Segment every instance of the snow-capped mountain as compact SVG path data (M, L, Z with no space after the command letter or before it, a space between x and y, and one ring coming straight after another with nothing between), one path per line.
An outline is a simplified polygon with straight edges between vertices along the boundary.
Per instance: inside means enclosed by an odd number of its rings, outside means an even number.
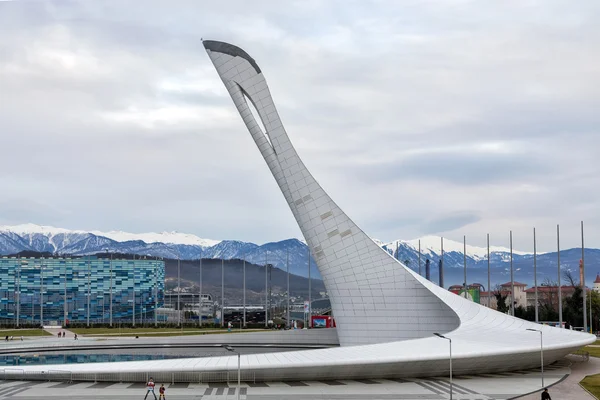
M286 269L288 254L290 272L303 276L308 276L308 250L306 244L296 238L262 245L240 241L203 239L191 234L186 234L177 232L147 233L138 234L118 231L107 232L74 230L31 224L13 226L0 226L0 255L15 254L22 251L46 252L56 254L87 255L106 251L131 254L155 256L174 259L178 258L188 260L203 258L243 259L256 264L270 263L281 269ZM320 278L315 262L311 260L311 275L316 278Z
M421 238L407 241L402 240L398 240L388 243L378 243L392 255L402 261L408 261L409 266L413 266L418 265L420 251L422 267L428 258L431 263L437 264L441 258L442 250L442 238L438 236L426 236ZM455 267L464 265L464 245L463 243L444 238L443 243L444 262L446 267ZM481 247L466 245L466 256L467 266L473 266L483 261L487 262L487 247ZM490 246L490 262L510 262L510 249L498 246ZM530 258L531 254L513 249L513 261Z
M233 240L220 240L203 239L194 235L176 232L148 233L137 234L117 231L108 232L73 230L29 224L14 226L0 226L0 255L14 254L24 251L49 252L55 254L88 255L106 251L120 253L155 256L173 259L193 260L201 257L205 259L244 259L252 263L262 265L269 263L284 270L288 264L291 273L306 277L308 273L309 253L305 243L297 239L291 239L259 245L252 243ZM441 257L441 238L436 236L427 236L419 239L405 241L400 239L386 244L375 239L376 243L415 271L419 271L419 241L422 274L424 274L426 260L430 260L432 277L437 277L438 263ZM447 276L459 275L464 263L463 243L444 238L444 264ZM467 269L475 271L487 270L487 248L467 245L466 250ZM510 250L502 247L490 246L490 264L502 274L507 270L510 259ZM513 263L517 272L520 268L530 270L533 255L525 252L513 250ZM561 251L561 264L564 269L576 269L581 251ZM556 253L538 254L538 267L555 271ZM586 249L586 265L600 265L600 250ZM311 258L311 277L321 278L315 263ZM452 283L451 279L445 281Z
M0 232L11 232L20 235L28 235L39 234L50 238L62 234L90 234L107 238L117 242L138 241L142 241L148 244L155 243L190 245L204 247L210 247L219 243L219 240L203 239L191 234L179 233L181 232L143 233L138 234L119 231L111 231L107 232L95 231L71 230L49 226L43 226L29 223L31 224L25 224L13 226L0 226Z

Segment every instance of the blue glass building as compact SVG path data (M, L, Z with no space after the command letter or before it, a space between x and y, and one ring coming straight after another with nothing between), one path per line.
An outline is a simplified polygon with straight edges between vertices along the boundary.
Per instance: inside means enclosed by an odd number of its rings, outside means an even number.
M41 323L43 314L43 324L64 324L66 320L70 322L87 322L89 314L89 323L110 322L110 304L112 291L112 317L113 323L121 321L131 323L135 309L135 321L153 319L155 309L163 306L165 269L164 261L153 259L115 259L90 257L19 258L15 257L0 257L0 323L18 322L23 323Z

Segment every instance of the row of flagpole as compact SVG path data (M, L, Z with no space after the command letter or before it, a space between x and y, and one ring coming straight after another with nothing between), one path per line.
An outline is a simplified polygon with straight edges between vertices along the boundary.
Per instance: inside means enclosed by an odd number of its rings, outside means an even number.
M268 275L270 265L267 263L268 259L268 251L265 251L265 328L268 324L269 308L271 306L269 296L269 282ZM286 298L286 322L290 327L290 280L289 257L289 248L286 252L286 265L287 283ZM308 322L310 325L310 316L312 316L312 305L311 258L309 249L308 254ZM220 326L224 326L225 309L224 286L224 259L222 259L221 268L221 302L220 300L221 317ZM245 254L243 257L243 311L242 320L243 326L246 326L246 259ZM202 267L202 258L199 261L199 302L198 306L199 322L199 326L202 326ZM179 263L178 270L179 272Z
M585 278L584 237L584 224L581 220L581 281L583 304L583 325L584 331L588 330L587 310ZM561 275L560 254L560 226L557 224L557 279L559 326L563 326ZM535 322L539 322L539 310L537 276L537 252L536 229L533 227L533 244L534 254L533 261L535 301ZM509 232L510 250L510 271L511 297L510 311L511 315L515 315L513 249L512 231ZM491 291L490 244L490 235L487 233L487 258L488 288L487 306L491 308ZM468 286L467 281L466 236L463 236L463 255L464 273L463 292L466 299ZM441 236L441 247L439 277L439 285L444 288L443 277L444 253L444 238ZM419 239L418 244L418 269L419 275L422 275L421 262L421 242ZM396 258L398 258L398 243L396 243ZM426 275L429 280L429 270L426 268Z
M581 283L583 302L583 320L584 330L587 331L587 309L585 281L584 236L584 228L583 221L581 221L581 263L583 271ZM557 224L557 277L559 325L563 327L561 277L560 256L560 228ZM536 229L533 227L533 245L534 255L533 259L535 302L535 321L539 323L539 310L537 276L537 252ZM511 299L510 310L511 316L515 314L513 251L512 230L509 234L510 248L510 257ZM491 308L491 292L490 235L487 233L487 269L488 277L487 281L488 287L487 306ZM463 238L463 263L464 273L463 292L466 299L468 297L466 235ZM309 315L308 319L309 325L312 312L311 258L309 250L308 255L308 291ZM440 237L441 250L439 268L439 285L444 288L444 238ZM287 291L286 317L289 325L290 304L289 269L289 249L286 257ZM265 267L265 326L268 322L269 303L268 288L268 263ZM244 279L243 302L243 324L246 325L246 293L245 258L244 256L243 275ZM202 288L202 263L200 259L200 299L199 303L200 319L199 323L201 326ZM222 269L222 285L221 324L223 324L224 314L224 274ZM421 241L418 240L418 267L419 275L422 275L421 260ZM398 242L397 244L396 257L398 257ZM267 252L265 252L265 262L267 262Z

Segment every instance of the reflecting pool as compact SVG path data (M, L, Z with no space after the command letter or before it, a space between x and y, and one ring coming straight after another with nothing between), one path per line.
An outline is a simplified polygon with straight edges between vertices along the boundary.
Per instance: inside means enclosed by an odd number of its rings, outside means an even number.
M143 354L38 354L23 354L19 355L0 356L0 366L36 365L55 364L87 363L108 362L135 361L158 360L184 358L192 357L188 355Z

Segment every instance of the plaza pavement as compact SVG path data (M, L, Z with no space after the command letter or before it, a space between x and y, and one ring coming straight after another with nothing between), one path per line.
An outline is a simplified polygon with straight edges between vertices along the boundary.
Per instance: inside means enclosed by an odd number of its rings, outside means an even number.
M344 381L300 382L276 382L249 384L242 383L241 399L295 399L404 399L441 400L449 398L449 387L447 378L431 379L373 379ZM266 332L238 334L224 334L155 338L83 338L75 342L68 331L65 340L54 337L36 337L26 341L0 342L0 352L27 352L49 347L63 351L74 350L81 346L97 346L98 350L108 345L128 345L152 343L156 346L179 344L189 348L195 344L207 344L245 342L290 344L297 341L309 344L323 342L333 345L338 337L321 336L327 331L305 331ZM0 381L0 399L13 397L19 400L37 399L43 397L64 397L65 390L78 398L101 399L106 398L137 399L144 394L143 383L127 383L93 382L77 383ZM497 374L457 377L455 381L458 385L453 398L466 400L518 398L524 400L540 399L541 378L539 369ZM594 398L579 386L579 381L588 375L600 373L600 359L592 357L586 362L575 356L569 356L564 360L545 369L545 380L553 399L566 400L585 400ZM184 384L167 385L169 399L235 399L237 391L235 384Z
M450 398L449 382L447 378L430 378L426 379L373 379L351 380L242 383L240 394L242 400L274 399L290 400L313 399L341 399L355 400L362 399L445 400ZM43 398L64 398L66 393L70 398L85 399L141 399L145 394L145 383L80 382L80 383L0 381L0 399L31 400ZM454 400L507 400L535 390L541 386L539 369L506 373L462 376L454 379ZM168 400L229 400L236 399L238 389L236 383L224 383L194 384L183 383L166 384ZM547 385L562 381L569 373L569 362L564 360L547 367L545 375ZM163 382L157 382L158 386Z
M578 383L587 376L600 373L600 359L595 357L590 357L588 362L580 362L576 356L568 356L572 361L571 370L571 374L565 379L549 389L552 399L561 400L594 400L595 398L582 388ZM520 400L538 400L542 397L540 391L520 398Z

